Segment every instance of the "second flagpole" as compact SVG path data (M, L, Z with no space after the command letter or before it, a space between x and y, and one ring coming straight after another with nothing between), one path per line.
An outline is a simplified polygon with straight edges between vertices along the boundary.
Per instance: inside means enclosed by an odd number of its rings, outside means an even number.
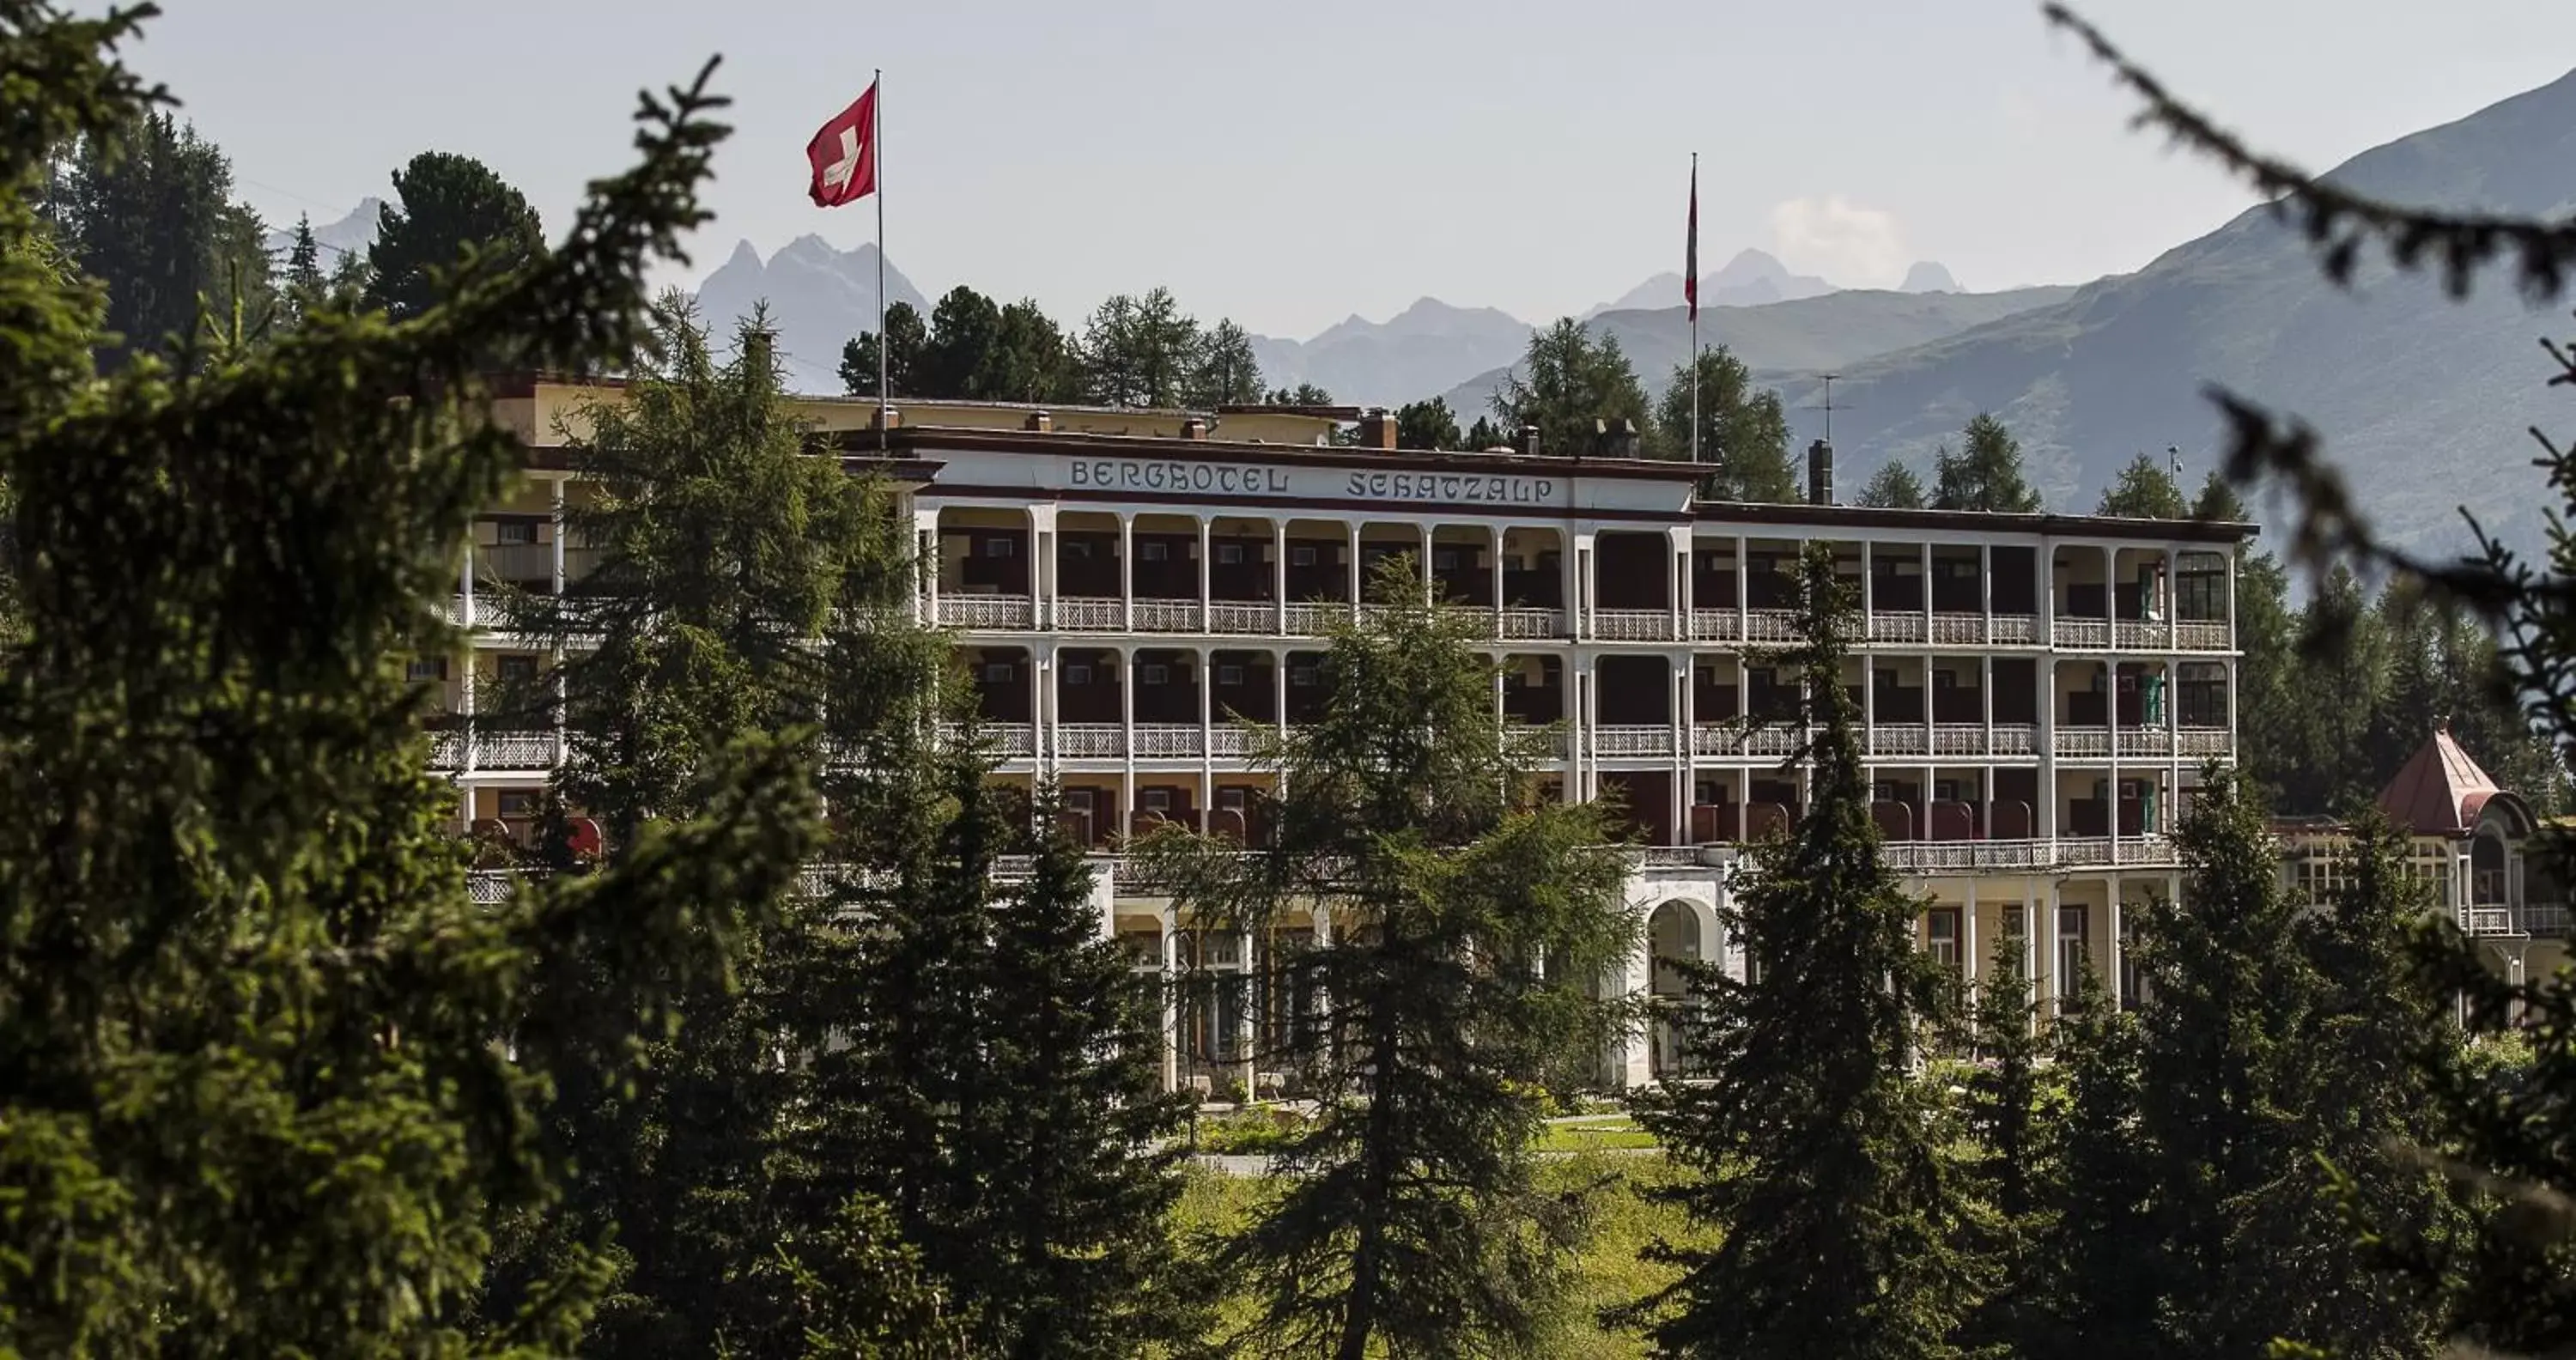
M871 106L869 136L877 216L876 288L878 317L877 346L879 353L879 409L877 415L881 452L889 447L892 409L888 378L890 341L886 331L885 250L882 137L883 117L882 69L878 68L873 74L872 83L876 96Z
M1696 242L1697 232L1696 187L1697 153L1693 151L1691 161L1690 247L1686 267L1693 271L1693 277L1688 282L1690 289L1690 323L1691 327L1690 364L1692 404L1691 415L1690 460L1695 465L1699 463L1701 435L1700 374L1701 370L1696 268Z

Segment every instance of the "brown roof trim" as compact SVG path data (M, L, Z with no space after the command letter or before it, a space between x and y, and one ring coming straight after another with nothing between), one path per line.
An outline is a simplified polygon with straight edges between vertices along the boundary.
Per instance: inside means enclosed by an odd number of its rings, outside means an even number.
M872 453L843 452L837 458L844 471L853 474L876 473L898 482L927 486L934 481L945 466L944 461L885 457ZM567 473L580 472L571 450L561 445L530 449L524 465L532 470Z
M1977 511L1894 509L1841 505L1821 506L1800 502L1772 503L1696 501L1692 510L1699 523L1741 523L1758 526L1772 525L2005 532L2054 537L2120 538L2162 542L2181 541L2233 544L2254 537L2260 528L2251 524L2190 520L2161 520L2058 514L2013 514Z
M1326 404L1312 405L1268 403L1220 404L1214 408L1214 414L1221 415L1282 414L1333 420L1346 423L1359 420L1370 408L1354 405Z
M1263 510L1310 512L1319 517L1354 513L1371 521L1410 522L1458 509L1445 503L1405 502L1399 507L1384 501L1239 495L1218 503L1198 493L1131 491L1113 488L1073 488L1036 490L1023 486L969 486L933 484L916 493L924 500L957 499L1003 499L1034 503L1080 502L1211 507L1214 517ZM1633 522L1669 526L1690 523L1685 513L1588 508L1570 511L1562 506L1531 505L1508 508L1528 512L1520 517L1534 526L1568 520ZM1492 517L1494 510L1470 506L1464 512L1480 518Z
M1610 477L1679 482L1695 481L1705 470L1669 461L1406 450L1382 451L1332 446L1099 434L1064 431L991 430L960 427L907 426L892 431L895 448L976 449L1038 455L1175 457L1188 460L1229 459L1291 464L1310 467L1427 469L1462 473ZM833 431L850 448L855 440L874 441L875 430Z

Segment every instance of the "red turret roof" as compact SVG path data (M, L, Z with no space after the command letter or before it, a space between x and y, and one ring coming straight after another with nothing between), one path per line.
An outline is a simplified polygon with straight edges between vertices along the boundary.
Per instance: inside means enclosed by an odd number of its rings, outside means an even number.
M2501 791L2489 775L2458 746L2445 726L2437 729L2429 740L2404 765L2378 797L2378 806L2399 826L2417 835L2465 836L2474 826L2488 799Z

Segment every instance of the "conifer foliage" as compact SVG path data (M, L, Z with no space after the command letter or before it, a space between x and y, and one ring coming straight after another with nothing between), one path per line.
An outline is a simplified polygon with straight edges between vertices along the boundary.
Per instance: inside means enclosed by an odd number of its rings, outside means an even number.
M328 314L269 349L180 376L140 361L103 387L88 385L84 302L14 251L0 255L0 461L14 490L27 633L0 686L0 1106L0 1189L10 1249L0 1267L0 1348L23 1354L453 1355L568 1348L599 1279L594 1262L567 1258L519 1311L470 1340L461 1325L484 1264L486 1213L540 1202L559 1170L531 1134L547 1086L585 1061L563 1042L564 1015L526 1002L529 979L614 940L615 1027L657 1010L669 989L715 972L737 932L728 904L767 898L812 847L810 797L767 742L733 745L699 770L690 816L656 831L615 870L478 905L443 827L453 794L425 772L415 694L395 658L446 646L440 614L470 515L498 494L520 451L506 433L470 418L476 355L495 342L563 368L613 361L640 340L645 266L703 220L694 193L720 134L701 84L644 105L637 168L598 184L561 253L514 278L478 280L403 325ZM135 14L79 21L32 0L0 0L0 67L17 73L0 139L0 236L26 228L25 189L53 147L131 125L149 96L104 54L133 31ZM492 1041L516 1022L516 1062Z
M1493 705L1492 665L1474 649L1475 621L1425 604L1416 565L1402 556L1380 566L1371 590L1382 609L1333 639L1324 709L1259 757L1281 779L1275 835L1257 848L1171 830L1139 848L1143 872L1171 884L1177 911L1205 928L1267 934L1315 911L1322 919L1311 948L1286 948L1284 987L1319 997L1306 1023L1289 1025L1261 1060L1306 1073L1318 1117L1281 1154L1272 1196L1223 1259L1260 1299L1262 1342L1279 1354L1341 1357L1510 1353L1536 1336L1575 1225L1574 1206L1538 1190L1530 1148L1541 1120L1536 1083L1570 1044L1597 1042L1623 1015L1585 984L1628 955L1636 929L1622 898L1623 866L1596 808L1538 799L1532 745L1505 732Z
M1836 576L1829 545L1816 545L1801 560L1801 644L1781 659L1802 679L1811 801L1791 834L1756 847L1720 918L1744 952L1745 980L1704 964L1694 971L1684 1036L1708 1080L1671 1090L1640 1117L1693 1176L1669 1196L1723 1238L1705 1250L1658 1246L1652 1255L1683 1267L1680 1280L1641 1308L1660 1353L1679 1356L1911 1358L1947 1354L1959 1310L1974 1294L1975 1266L1959 1244L1972 1205L1945 1143L1940 1098L1908 1070L1914 1055L1954 1024L1955 985L1912 940L1921 903L1905 894L1880 855L1851 701L1841 679L1858 605Z

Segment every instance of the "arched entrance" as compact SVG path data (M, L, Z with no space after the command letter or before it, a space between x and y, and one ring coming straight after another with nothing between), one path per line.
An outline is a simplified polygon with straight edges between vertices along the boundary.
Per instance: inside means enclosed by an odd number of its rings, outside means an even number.
M1649 1071L1654 1080L1666 1080L1688 1074L1689 1065L1682 1047L1680 1028L1671 1017L1671 1010L1687 997L1688 982L1681 964L1703 962L1709 955L1700 908L1684 900L1670 900L1655 907L1648 920L1649 992L1657 1011L1650 1028Z

